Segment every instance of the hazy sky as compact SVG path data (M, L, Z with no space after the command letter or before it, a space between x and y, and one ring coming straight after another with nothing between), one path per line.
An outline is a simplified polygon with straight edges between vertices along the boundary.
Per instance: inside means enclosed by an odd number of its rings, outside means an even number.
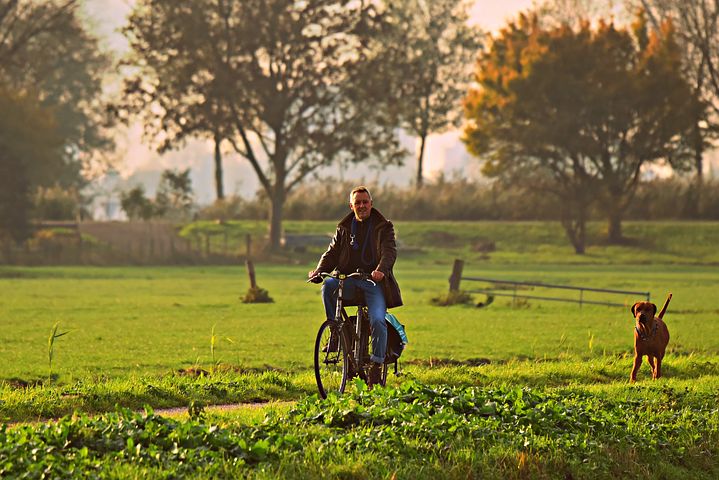
M119 47L123 45L121 37L113 33L116 28L123 23L125 17L135 0L84 0L87 12L92 16L97 23L98 29L103 35L112 37L112 44ZM503 24L506 18L513 16L518 12L531 6L533 0L477 0L471 10L472 21L487 30L493 31Z
M135 126L118 138L118 169L123 176L144 183L149 194L153 194L160 171L166 168L192 168L193 184L200 203L209 203L214 199L212 145L202 141L191 141L183 150L166 154L161 157L141 143L141 127ZM106 46L119 52L127 48L124 39L118 31L135 0L84 0L86 13ZM425 175L430 177L440 171L447 173L477 169L476 163L471 160L459 140L457 131L431 137L427 143ZM477 0L471 10L471 21L487 31L495 31L509 18L532 5L532 0ZM237 192L247 195L252 194L258 187L257 181L247 161L229 154L225 159L225 191L230 194ZM405 167L383 172L382 179L389 178L398 183L414 177L414 160L408 159ZM328 171L334 175L370 182L377 181L378 174L374 171L356 169L348 172Z

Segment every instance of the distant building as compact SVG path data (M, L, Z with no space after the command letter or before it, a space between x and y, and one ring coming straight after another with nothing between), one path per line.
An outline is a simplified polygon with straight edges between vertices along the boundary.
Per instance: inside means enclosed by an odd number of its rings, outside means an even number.
M89 209L92 219L98 221L127 220L127 216L121 208L121 194L125 182L121 177L118 172L114 170L110 170L101 177L93 181L86 193L92 198Z

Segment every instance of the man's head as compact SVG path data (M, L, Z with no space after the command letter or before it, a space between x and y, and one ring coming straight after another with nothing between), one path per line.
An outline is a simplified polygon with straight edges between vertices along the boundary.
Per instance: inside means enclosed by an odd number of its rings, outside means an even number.
M369 190L364 186L358 186L353 189L350 194L349 201L350 208L354 213L356 220L362 221L370 217L372 206L372 199Z

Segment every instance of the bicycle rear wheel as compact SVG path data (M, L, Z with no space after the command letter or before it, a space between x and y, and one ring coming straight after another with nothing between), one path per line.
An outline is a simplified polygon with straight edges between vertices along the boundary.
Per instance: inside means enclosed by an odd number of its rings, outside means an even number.
M347 382L348 366L348 360L340 334L337 321L327 320L320 327L316 339L314 353L314 366L317 385L322 398L326 398L330 392L343 393Z

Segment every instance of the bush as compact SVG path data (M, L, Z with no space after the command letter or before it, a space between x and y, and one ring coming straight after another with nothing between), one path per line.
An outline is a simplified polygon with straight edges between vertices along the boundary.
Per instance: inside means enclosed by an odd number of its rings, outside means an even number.
M420 190L412 186L400 187L389 185L369 185L376 207L390 220L436 220L459 221L490 220L521 221L526 220L559 221L559 202L553 195L539 191L528 191L496 182L471 180L464 178L448 179L442 176L435 180L427 182ZM634 201L627 207L625 220L719 219L719 180L708 180L699 188L691 178L674 177L670 179L657 179L643 182L638 185ZM342 182L329 178L300 185L289 195L284 207L284 220L338 220L348 213L348 194L357 182ZM260 190L252 200L234 196L201 209L198 218L208 220L237 220L244 219L267 220L270 204L265 192ZM589 220L604 220L606 215L595 206ZM491 248L490 244L478 248Z
M74 220L81 212L81 204L80 197L74 189L66 190L58 186L47 188L39 188L36 193L34 201L35 213L35 217L44 220Z

